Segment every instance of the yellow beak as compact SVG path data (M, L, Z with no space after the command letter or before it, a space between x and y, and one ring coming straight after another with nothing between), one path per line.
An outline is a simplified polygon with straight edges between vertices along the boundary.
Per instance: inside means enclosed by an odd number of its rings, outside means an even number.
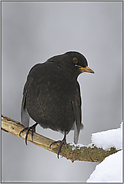
M79 68L81 71L82 72L94 73L94 71L88 67L89 66L84 67L77 65L74 66L80 67Z

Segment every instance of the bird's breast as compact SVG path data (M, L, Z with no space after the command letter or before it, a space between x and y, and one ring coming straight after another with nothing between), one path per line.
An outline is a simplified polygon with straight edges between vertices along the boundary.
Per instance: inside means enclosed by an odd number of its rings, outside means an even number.
M48 127L54 130L54 126L59 128L58 129L62 131L65 129L70 130L74 122L74 117L72 105L72 101L74 100L75 88L75 83L71 80L69 80L60 73L46 72L43 76L33 80L28 90L26 104L27 102L27 107L29 115L37 122L43 127L47 128Z

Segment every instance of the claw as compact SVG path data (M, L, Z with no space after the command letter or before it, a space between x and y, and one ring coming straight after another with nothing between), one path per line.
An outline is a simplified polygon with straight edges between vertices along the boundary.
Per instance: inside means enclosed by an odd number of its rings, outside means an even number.
M27 145L27 141L28 135L30 128L28 128L26 133L25 142L26 146ZM31 129L31 131L32 131L32 130Z
M31 131L32 141L33 143L33 133L35 132L35 128L37 125L37 123L34 124L34 125L30 127L26 127L20 131L19 135L21 138L21 133L25 131L26 130L27 130L25 138L25 143L27 146L27 140L29 132L30 131Z
M49 147L51 148L52 145L57 143L60 142L60 143L57 156L59 160L59 155L61 151L61 149L64 143L65 144L67 145L66 140L66 131L63 139L64 140L59 140L51 143Z

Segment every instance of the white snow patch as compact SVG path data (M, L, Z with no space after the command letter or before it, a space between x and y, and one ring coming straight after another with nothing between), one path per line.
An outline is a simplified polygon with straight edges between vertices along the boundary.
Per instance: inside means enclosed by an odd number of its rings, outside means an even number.
M122 182L122 172L123 174L122 167L122 150L116 153L109 156L104 159L101 163L97 165L94 171L90 176L90 178L86 181L89 182ZM92 143L93 145L99 148L103 148L104 150L108 150L112 147L114 147L118 150L122 149L123 131L123 124L122 122L120 128L96 133L92 134L92 139L91 137ZM91 145L90 143L89 147Z
M72 150L76 149L74 148L80 149L80 147L85 147L83 146L88 147L86 145L80 144L76 144L73 142L69 144L71 145L69 146L72 146Z
M101 132L95 133L93 133L91 138L92 142L92 144L93 144L98 148L104 148L102 149L107 150L111 148L112 147L116 148L118 150L122 149L122 136L123 124L122 122L120 128L116 129L109 130Z
M122 168L122 151L118 151L118 152L107 157L99 164L96 167L94 171L90 176L90 178L86 181L89 182L122 182L122 171L123 173Z

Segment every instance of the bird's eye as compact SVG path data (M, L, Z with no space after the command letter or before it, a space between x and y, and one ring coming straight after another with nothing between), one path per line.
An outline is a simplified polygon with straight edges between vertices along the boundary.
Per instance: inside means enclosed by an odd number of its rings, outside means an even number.
M75 57L74 56L73 61L75 64L78 63L78 59Z

